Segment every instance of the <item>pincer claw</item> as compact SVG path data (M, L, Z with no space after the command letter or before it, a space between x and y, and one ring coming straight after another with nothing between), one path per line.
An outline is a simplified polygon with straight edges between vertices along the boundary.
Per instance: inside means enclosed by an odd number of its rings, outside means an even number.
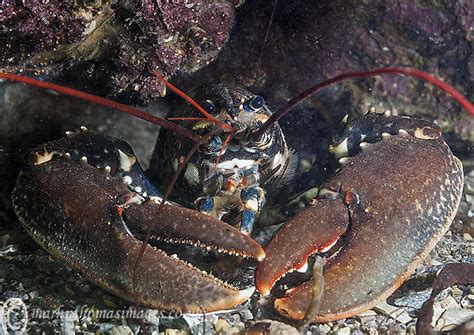
M164 204L160 210L160 204L152 200L149 200L143 203L130 205L124 212L127 224L131 230L141 234L150 231L154 239L162 240L174 243L183 243L193 245L199 247L212 249L230 254L251 258L261 261L265 258L265 254L261 246L251 238L244 237L237 229L215 218L187 208Z
M34 164L27 165L19 175L12 199L15 211L25 229L48 252L82 274L92 282L120 297L147 307L191 313L200 313L230 308L248 299L255 292L253 287L241 290L151 245L146 244L141 260L137 263L137 257L143 245L141 238L150 230L153 238L163 239L173 243L183 243L206 247L233 254L260 259L264 258L264 252L257 243L234 228L218 220L191 210L170 205L160 205L130 190L128 185L122 180L116 179L108 172L83 162L74 160L65 155L51 154L41 161L35 158Z
M346 231L348 227L348 213L343 203L337 200L317 200L307 209L300 212L291 220L282 227L266 248L267 257L261 262L256 272L256 286L259 292L265 295L269 294L271 289L276 282L290 271L307 267L307 263L308 257L315 253L319 253L324 252L331 248Z

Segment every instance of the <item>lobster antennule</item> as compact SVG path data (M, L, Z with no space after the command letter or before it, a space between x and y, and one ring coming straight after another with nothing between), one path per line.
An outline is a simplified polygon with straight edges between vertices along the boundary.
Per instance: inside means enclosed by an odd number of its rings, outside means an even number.
M262 127L255 131L253 135L254 139L259 139L271 126L292 109L303 102L318 91L326 87L343 80L350 79L368 77L372 77L383 74L400 74L418 78L428 82L434 85L452 97L474 117L474 105L462 94L452 86L445 82L426 72L414 68L406 67L383 67L371 70L350 72L341 74L314 85L309 88L296 97L290 100L269 118Z

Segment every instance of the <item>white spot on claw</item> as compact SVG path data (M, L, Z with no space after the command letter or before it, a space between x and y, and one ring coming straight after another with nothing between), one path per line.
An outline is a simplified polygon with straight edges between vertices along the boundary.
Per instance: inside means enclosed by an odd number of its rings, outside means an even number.
M53 158L54 152L49 152L45 150L43 153L35 152L34 154L36 159L34 163L34 165L40 165L48 162Z
M136 157L132 155L128 155L123 152L120 150L118 150L119 156L119 168L126 172L129 172L134 164L136 163Z
M128 185L130 185L132 182L132 178L129 176L124 176L123 179L124 183Z
M306 261L302 266L296 269L297 272L304 273L308 270L308 264Z
M329 148L329 152L334 154L336 158L340 158L348 155L348 138L346 138L338 144L336 145L330 145Z
M350 159L347 157L343 157L339 159L339 162L341 165L345 165L349 163Z
M428 127L424 127L422 128L417 128L414 132L414 136L417 138L427 140L435 139L438 137L436 136L431 136L430 137L430 132ZM428 130L425 134L425 129L427 129L428 128ZM432 132L431 132L432 135L434 133Z

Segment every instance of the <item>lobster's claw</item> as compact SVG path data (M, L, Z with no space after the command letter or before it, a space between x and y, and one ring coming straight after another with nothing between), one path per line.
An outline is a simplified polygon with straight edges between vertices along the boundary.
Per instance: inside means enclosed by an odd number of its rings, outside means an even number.
M386 298L413 272L444 234L452 222L461 198L463 179L462 166L442 138L438 126L411 119L412 128L407 131L395 128L409 120L388 116L370 115L365 118L386 118L387 128L379 127L383 132L376 143L364 143L359 146L363 149L354 156L342 158L343 166L333 179L322 186L325 196L332 193L334 199L318 199L316 204L304 210L288 226L284 226L273 239L266 250L267 256L257 269L257 289L267 294L275 281L284 274L306 262L309 250L319 251L320 247L340 237L347 224L340 249L328 262L324 269L324 289L316 322L326 322L351 316L371 308ZM276 300L275 306L281 314L294 319L303 319L310 305L313 283L309 281L298 287L288 290L285 297ZM369 137L366 133L359 133L356 140ZM290 255L291 260L282 260L281 254Z
M160 204L152 200L139 204L133 204L125 210L126 221L131 230L144 235L150 229L153 238L170 242L194 245L200 247L224 251L227 253L252 258L260 261L264 259L265 254L261 246L251 238L244 238L242 233L237 229L215 218L187 208L166 204L160 209Z
M278 280L289 272L298 269L306 268L308 257L316 253L324 252L332 247L347 230L349 224L349 220L347 208L340 201L328 200L317 200L311 204L311 208L301 211L291 220L282 227L279 232L275 235L266 249L266 253L270 256L263 260L256 272L256 282L257 288L263 295L268 295L272 287Z
M64 155L57 157L50 157L39 164L26 166L20 174L12 197L15 210L24 227L35 240L50 253L81 273L90 280L120 297L149 307L195 313L229 308L246 300L253 292L253 288L239 290L150 245L146 245L141 262L135 263L143 242L134 236L136 230L145 232L153 220L161 226L152 231L153 235L170 236L180 240L211 247L241 255L261 259L264 253L257 243L228 225L205 215L188 210L166 205L163 211L156 212L158 205L152 202L134 204L134 199L141 198L135 193L131 192L123 182L112 178L108 172L85 163L74 161ZM136 266L136 286L133 285L134 270Z

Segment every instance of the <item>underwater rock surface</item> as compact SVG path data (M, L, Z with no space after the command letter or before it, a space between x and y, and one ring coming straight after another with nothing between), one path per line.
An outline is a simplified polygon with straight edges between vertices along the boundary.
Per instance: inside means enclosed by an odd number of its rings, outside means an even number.
M11 72L30 73L48 80L60 80L69 82L81 87L89 87L89 91L112 97L132 99L142 102L164 95L165 88L152 72L157 69L165 75L171 75L177 72L191 73L212 61L229 38L234 19L234 3L229 0L171 2L165 1L71 1L23 1L5 0L0 5L0 43L3 47L0 56L0 67Z

